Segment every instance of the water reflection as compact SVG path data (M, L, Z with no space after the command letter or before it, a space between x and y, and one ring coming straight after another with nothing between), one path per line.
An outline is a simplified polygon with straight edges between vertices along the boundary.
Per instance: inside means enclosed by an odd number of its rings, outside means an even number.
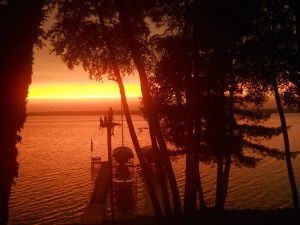
M9 224L50 224L71 223L73 218L79 220L86 207L89 196L93 189L94 185L91 178L91 158L89 146L89 142L92 132L95 146L94 151L105 160L107 160L106 135L100 135L97 126L99 118L95 116L49 117L40 117L28 117L26 127L23 131L23 140L20 146L20 154L18 158L21 166L19 177L12 189L12 195L10 199L10 218ZM270 158L264 158L254 169L242 167L241 168L233 166L228 189L228 197L224 207L230 209L243 209L247 208L256 209L263 209L291 207L291 201L285 162ZM147 189L144 184L144 179L140 176L141 172L137 157L134 158L134 180L137 179L137 185L134 184L132 190L134 207L126 211L128 217L147 215L152 215L153 211ZM201 163L201 177L203 181L203 188L208 206L213 206L215 197L216 164ZM180 192L182 198L184 194L185 170L185 156L180 155L171 157L173 166ZM299 114L288 114L288 123L293 125L290 130L291 146L294 150L300 149L299 131L300 127ZM267 146L283 148L282 137L277 137L264 142ZM298 187L300 187L300 164L297 156L294 160ZM145 131L139 135L142 147L150 144ZM278 125L278 115L274 114L265 125L272 126ZM139 117L134 117L134 121L138 128L145 127L146 122ZM129 143L130 137L127 129L124 134L128 147L134 147ZM121 145L121 139L114 138L113 148ZM115 137L121 137L120 129L115 129ZM65 133L59 133L63 128ZM120 207L116 203L116 208Z
M133 208L134 204L133 183L130 184L122 186L118 186L115 188L115 192L116 202L119 209L123 210L127 210L131 208Z
M134 197L133 190L135 182L133 178L133 176L132 165L122 163L115 166L115 175L114 179L115 193L116 203L118 207L122 210L127 210L133 207L134 205Z

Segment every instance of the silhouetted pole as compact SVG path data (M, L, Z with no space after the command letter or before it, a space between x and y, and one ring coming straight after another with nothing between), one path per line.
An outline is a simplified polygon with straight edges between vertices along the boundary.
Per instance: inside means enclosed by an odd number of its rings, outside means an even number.
M112 136L111 130L113 127L112 121L113 115L112 108L110 107L108 112L107 127L107 136L108 152L108 156L110 175L110 195L111 213L111 220L113 224L114 222L114 211L113 194L113 187L112 164L112 156L111 151L112 153L111 142L111 134Z
M124 147L124 130L123 121L124 123L123 118L123 105L121 101L121 124L122 138L122 147Z
M117 125L117 123L113 123L113 112L111 106L108 111L108 115L107 117L105 116L103 121L101 117L100 120L100 127L104 128L105 126L107 129L107 136L108 154L109 171L110 187L110 196L111 214L111 219L112 225L114 222L114 208L113 189L113 179L112 160L112 151L111 142L112 130L115 125Z

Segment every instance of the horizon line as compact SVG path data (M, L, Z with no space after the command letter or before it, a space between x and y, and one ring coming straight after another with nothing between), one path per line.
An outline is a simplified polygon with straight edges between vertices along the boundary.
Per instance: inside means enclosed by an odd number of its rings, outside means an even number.
M60 111L52 110L33 112L27 112L26 115L29 116L63 116L82 115L91 115L106 114L107 112L108 111L103 109L101 110L78 110L80 111L74 110L68 110ZM136 108L138 109L131 109L129 113L133 115L142 114L142 109L140 108ZM122 113L122 110L120 109L115 109L113 111L115 115L118 115Z
M121 98L119 97L90 97L88 98L85 97L81 98L27 98L28 101L35 100L92 100L107 99L111 99L116 100ZM138 99L142 97L143 96L130 96L126 97L126 99Z

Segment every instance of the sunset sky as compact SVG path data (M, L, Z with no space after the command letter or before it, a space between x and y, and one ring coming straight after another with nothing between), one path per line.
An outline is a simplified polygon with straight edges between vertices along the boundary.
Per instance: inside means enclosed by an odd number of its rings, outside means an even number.
M29 89L28 102L28 111L66 110L95 110L99 108L100 103L103 107L109 104L113 99L115 103L120 101L120 97L118 87L115 82L104 79L103 82L96 82L95 80L91 80L87 72L83 71L81 67L77 67L73 70L68 69L60 57L55 55L54 53L50 54L50 46L46 46L41 49L35 49L32 82ZM137 107L141 94L139 80L137 74L128 75L123 81L125 86L127 98ZM42 25L45 31L54 23L52 15L47 22ZM274 107L274 101L272 97L271 99L266 105L267 108ZM152 30L154 34L162 33L159 28L153 28Z
M103 106L109 105L108 98L119 102L119 98L120 98L118 86L115 82L104 79L103 82L98 82L90 79L89 75L81 67L77 67L73 70L68 69L66 65L62 61L60 57L50 53L49 47L45 47L42 49L35 49L32 82L29 88L28 103L28 111L76 110L95 110L99 109L99 104ZM127 97L136 100L131 102L137 103L141 93L137 75L132 74L126 77L124 81Z
M52 53L50 55L50 44L47 46L40 49L35 49L33 70L32 83L29 88L28 103L28 107L29 111L36 111L36 106L38 106L39 110L57 110L56 104L60 104L59 111L68 103L73 106L76 101L79 104L89 107L93 106L92 102L107 104L107 99L112 99L119 102L120 97L118 87L115 82L104 79L103 82L96 82L95 80L91 80L87 72L83 71L81 67L77 67L73 70L69 70L60 57ZM126 76L123 80L128 101L137 106L141 96L141 92L137 73L132 75ZM44 31L48 31L55 22L54 15L50 15L46 21L42 25ZM162 33L164 29L163 27L157 28L151 21L147 21L150 25L153 35ZM71 110L75 107L67 107L67 110ZM55 105L56 108L51 107Z
M50 44L42 49L35 49L33 70L32 83L30 86L28 98L29 102L45 100L53 102L54 99L58 100L69 99L73 101L77 99L82 102L88 99L104 99L111 98L116 100L120 98L119 91L116 83L113 81L104 80L103 82L98 82L90 79L88 73L84 71L81 67L77 67L73 70L69 70L60 57L55 55L54 53L50 54ZM126 77L123 81L125 86L126 94L128 98L140 98L141 93L138 76L137 74L133 74ZM50 15L46 21L42 25L44 31L48 31L55 22L54 15ZM151 21L147 21L150 25L153 35L162 33L164 29L163 27L157 28Z
M40 100L50 101L57 100L67 100L65 99L84 101L87 99L104 99L111 98L116 99L120 98L117 84L113 81L109 81L105 79L101 82L96 82L95 80L91 80L87 72L84 71L80 66L72 70L68 69L65 63L63 63L61 58L53 53L50 54L51 47L49 43L45 43L46 46L41 49L35 48L33 69L32 84L30 85L28 98L29 102ZM141 96L140 88L137 76L135 75L130 75L124 79L124 81L126 92L128 98L136 98ZM50 15L43 25L43 30L48 31L50 27L54 24L54 16Z
M84 71L79 67L78 67L73 70L69 70L65 64L62 61L60 57L53 54L49 55L49 48L46 47L41 50L35 50L32 83L30 87L28 99L30 100L35 99L71 99L104 98L119 98L119 92L117 84L113 81L104 80L103 82L98 82L90 79L88 73ZM141 95L140 88L136 75L130 75L124 80L126 91L128 97L138 97Z
M106 80L99 82L90 79L88 73L78 67L73 70L69 70L60 57L53 54L49 54L49 48L46 47L40 50L35 50L33 70L32 83L29 90L27 110L30 112L35 111L53 111L57 110L61 111L76 110L97 110L109 107L110 106L119 107L120 97L118 87L116 83L112 81ZM138 105L141 94L138 78L136 74L125 77L124 82L127 96L132 109L135 109L140 106ZM272 97L265 107L270 108L274 108L274 101Z

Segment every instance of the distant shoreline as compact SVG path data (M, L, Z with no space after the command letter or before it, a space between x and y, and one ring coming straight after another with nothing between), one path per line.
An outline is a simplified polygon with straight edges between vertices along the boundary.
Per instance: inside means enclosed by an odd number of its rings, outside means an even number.
M27 116L75 116L79 115L77 116L83 115L81 116L88 115L103 115L107 114L107 110L99 110L97 111L52 111L34 112L29 112L28 111ZM141 115L143 114L141 110L131 110L130 113L132 115ZM114 115L120 115L122 111L118 110L113 111Z
M107 114L107 110L92 110L90 111L47 111L33 112L29 112L28 111L27 116L68 116L87 115L102 115ZM143 115L142 111L138 109L135 109L130 111L131 115ZM268 108L263 110L266 112L271 113L277 113L277 109L273 108ZM300 113L299 111L295 110L286 110L285 113ZM114 113L115 115L119 115L121 114L121 110L115 110Z

